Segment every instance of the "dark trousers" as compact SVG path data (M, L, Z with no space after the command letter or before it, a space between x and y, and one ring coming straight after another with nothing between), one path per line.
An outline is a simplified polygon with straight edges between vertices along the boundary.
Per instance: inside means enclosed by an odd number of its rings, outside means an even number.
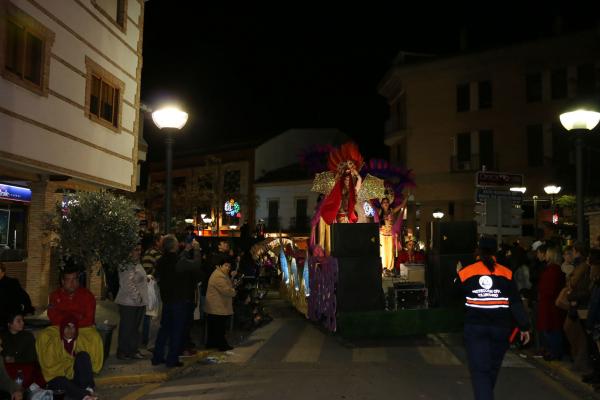
M93 378L93 373L91 361L89 354L86 352L80 352L75 356L74 365L74 376L72 381L65 377L56 377L47 383L47 388L51 390L64 390L67 396L68 397L79 400L91 393L85 389L89 387L93 389L95 385Z
M152 318L152 317L148 315L144 315L142 325L142 337L141 341L144 346L147 346L149 340L150 330L150 326Z
M481 325L465 324L464 329L464 337L472 383L474 394L476 400L494 400L494 389L504 356L509 346L510 328Z
M195 305L193 301L187 301L186 303L187 311L185 324L183 336L182 341L183 349L188 348L192 348L194 344L191 337L191 331L193 326Z
M206 348L217 348L221 350L227 349L229 346L225 336L227 323L229 319L229 316L217 315L211 314L207 314L207 333Z
M175 303L165 303L163 306L161 323L155 344L153 358L153 363L160 363L164 361L167 366L175 366L179 361L179 356L182 351L182 341L187 312L187 307L185 302L179 302ZM165 347L168 342L169 350L166 360L164 359L165 351Z
M540 332L543 343L545 348L549 351L551 356L555 359L561 359L563 355L563 336L562 331L558 330L552 331L542 331Z
M145 306L133 306L119 305L119 316L120 314L119 331L117 355L132 356L139 351L138 347L140 343L140 325L145 312Z

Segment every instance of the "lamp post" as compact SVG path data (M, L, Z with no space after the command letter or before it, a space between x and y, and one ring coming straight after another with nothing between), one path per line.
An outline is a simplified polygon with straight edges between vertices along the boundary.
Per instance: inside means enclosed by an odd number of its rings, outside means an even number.
M596 127L600 119L600 113L594 110L587 108L579 108L577 109L565 112L560 115L560 121L564 128L575 135L576 165L576 195L577 209L576 213L577 217L577 238L579 242L584 242L584 221L583 198L583 161L582 157L583 141L584 136Z
M165 212L165 233L170 233L171 227L171 205L172 183L172 154L173 134L184 127L188 118L188 114L173 106L169 106L158 109L152 113L152 117L153 121L158 128L166 132L165 140L166 148L166 177Z
M554 196L560 192L562 188L559 186L551 185L547 185L549 186L544 187L544 190L547 195L550 195L551 199L552 221L554 224L555 207L554 200Z

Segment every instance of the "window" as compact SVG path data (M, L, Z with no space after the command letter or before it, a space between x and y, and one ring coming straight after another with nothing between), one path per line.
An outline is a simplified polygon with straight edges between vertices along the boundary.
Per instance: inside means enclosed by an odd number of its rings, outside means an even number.
M531 73L526 75L526 101L529 103L542 101L542 73Z
M279 229L279 200L269 200L268 203L268 218L267 225L270 230L275 229Z
M50 57L50 49L54 40L54 33L49 30L34 19L13 5L9 2L0 4L0 11L5 22L0 26L3 31L0 35L1 41L2 76L6 79L37 93L44 96L48 96L48 80Z
M596 80L594 66L593 64L585 64L577 67L577 96L586 95L590 95L594 93L596 85Z
M534 125L527 126L527 156L528 166L532 167L536 167L543 166L544 160L543 126L540 124Z
M492 86L491 81L482 81L478 83L479 107L479 109L486 109L492 107Z
M457 160L460 162L469 162L471 159L471 137L470 133L462 133L457 135Z
M296 221L296 229L303 229L308 227L308 215L307 210L308 202L306 198L300 198L296 200L296 215L295 213Z
M464 112L470 110L470 88L468 83L464 84L457 85L457 112Z
M551 98L554 100L567 98L567 70L564 68L560 69L556 69L551 72Z
M126 27L127 13L127 0L91 0L94 7L99 10L101 14L102 14L119 28L124 31Z
M552 124L552 143L553 161L553 165L558 166L565 166L570 164L571 160L572 150L571 152L572 147L569 140L569 136L561 124L557 122Z
M122 103L122 94L124 90L124 84L110 73L87 57L86 58L87 75L86 92L86 110L89 118L94 121L117 132L120 132L120 126Z
M493 130L480 130L479 133L479 148L480 166L486 166L487 170L491 170L495 168L494 158L494 151Z

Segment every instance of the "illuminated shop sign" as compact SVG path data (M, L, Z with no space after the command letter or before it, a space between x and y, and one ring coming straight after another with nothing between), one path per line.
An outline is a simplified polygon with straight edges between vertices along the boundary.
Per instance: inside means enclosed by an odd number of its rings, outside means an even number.
M9 185L4 184L0 184L0 199L4 200L8 200L21 202L28 203L31 201L31 190L27 188L20 187Z

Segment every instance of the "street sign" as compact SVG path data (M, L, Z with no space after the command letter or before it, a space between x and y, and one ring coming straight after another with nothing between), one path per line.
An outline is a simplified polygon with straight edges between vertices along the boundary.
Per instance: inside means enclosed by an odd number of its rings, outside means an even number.
M508 188L513 187L522 187L524 183L524 178L522 174L502 173L498 172L484 171L477 171L476 176L475 183L477 187L504 187Z
M477 188L476 193L476 202L483 202L490 199L502 198L511 199L514 204L521 204L523 200L523 194L519 192L513 192L506 190L501 190L486 188Z

